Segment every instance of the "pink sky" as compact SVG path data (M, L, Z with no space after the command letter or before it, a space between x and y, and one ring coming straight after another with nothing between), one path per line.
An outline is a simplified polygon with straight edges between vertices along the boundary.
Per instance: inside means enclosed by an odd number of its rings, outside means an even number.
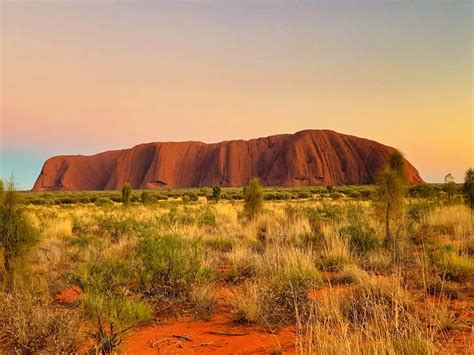
M440 181L450 171L459 182L468 167L473 165L472 82L472 4L468 2L451 4L422 2L404 3L319 3L294 5L255 3L153 3L69 2L23 3L3 2L2 6L1 103L2 175L10 175L8 162L18 159L7 152L18 149L43 154L92 153L107 149L123 148L150 141L199 140L209 142L293 132L304 129L329 129L372 139L400 148L427 181Z

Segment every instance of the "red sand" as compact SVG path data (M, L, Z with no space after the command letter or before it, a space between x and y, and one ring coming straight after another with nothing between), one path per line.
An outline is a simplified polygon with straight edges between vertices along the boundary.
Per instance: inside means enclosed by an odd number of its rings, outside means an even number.
M191 354L215 353L222 354L296 353L296 335L295 328L291 326L277 330L259 326L234 323L229 307L229 300L233 294L232 289L221 287L216 293L216 298L218 309L215 316L209 321L194 320L190 317L182 317L151 325L144 326L132 332L124 338L123 343L116 349L118 353L151 354L161 353L168 354L180 353ZM456 312L457 317L463 320L461 328L447 332L441 339L443 352L451 354L474 354L474 290L471 290L462 300L450 300L437 296L429 296L425 298L425 303L438 304L447 301L450 310ZM350 290L351 286L341 285L333 285L319 288L310 292L310 296L315 299L323 299L334 293L344 293ZM72 286L63 290L54 297L55 301L65 303L73 303L81 299L82 290L77 286ZM81 349L80 353L91 347L91 342L87 341Z
M55 297L55 301L63 303L73 303L79 300L82 294L82 289L78 286L71 286L60 291Z
M450 300L446 298L438 296L430 296L426 297L426 302L437 305L447 302L449 310L453 312L458 321L458 328L450 331L446 335L446 339L443 345L443 349L446 353L463 354L474 354L474 290L470 289L468 293L461 299Z
M141 144L129 149L110 151L90 156L73 155L52 157L46 161L32 191L59 190L89 190L120 189L125 182L130 182L133 188L150 189L164 187L172 188L213 186L238 187L247 183L250 178L257 177L267 186L300 186L346 184L369 184L374 182L379 171L388 161L392 148L373 141L327 130L305 130L294 134L278 135L259 139L227 141L214 144L207 144L200 142L174 142ZM421 183L422 179L415 168L407 161L407 174L410 183Z
M237 325L230 322L228 317L220 315L215 317L210 321L195 321L188 317L178 319L163 325L143 327L133 334L125 339L118 352L147 354L166 353L195 353L200 354L212 352L222 354L239 354L280 352L289 353L295 353L295 333L292 327L282 329L274 334L265 332L263 328L253 326Z

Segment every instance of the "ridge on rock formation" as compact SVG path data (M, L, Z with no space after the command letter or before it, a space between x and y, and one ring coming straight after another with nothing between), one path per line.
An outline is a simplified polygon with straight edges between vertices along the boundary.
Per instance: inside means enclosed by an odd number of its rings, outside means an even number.
M32 191L61 190L95 190L120 189L125 182L130 182L133 188L138 189L197 187L211 186L236 187L246 184L251 177L258 177L264 185L293 187L313 185L369 184L374 183L379 170L387 163L394 148L370 140L326 130L306 130L291 134L286 134L248 140L235 140L209 144L198 142L170 142L141 144L129 149L109 151L90 156L74 155L52 157L45 162ZM417 171L407 160L406 165L408 180L411 184L424 182Z

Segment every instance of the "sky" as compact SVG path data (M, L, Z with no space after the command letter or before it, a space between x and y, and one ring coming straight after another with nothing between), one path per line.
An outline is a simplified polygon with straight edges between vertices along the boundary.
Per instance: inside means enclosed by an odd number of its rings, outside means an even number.
M1 54L0 59L0 178L7 178L13 175L22 189L31 189L45 159L53 155L70 154L92 154L106 150L126 148L145 142L194 140L206 142L252 138L309 129L327 129L371 139L400 149L427 182L441 182L447 173L452 173L458 182L462 181L465 170L473 165L473 70L472 66L473 6L472 1L354 1L167 1L24 1L0 1Z

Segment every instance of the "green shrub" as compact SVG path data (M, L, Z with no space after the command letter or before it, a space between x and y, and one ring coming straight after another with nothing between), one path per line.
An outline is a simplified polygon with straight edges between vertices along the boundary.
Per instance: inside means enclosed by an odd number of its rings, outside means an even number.
M276 200L276 195L277 197L276 193L272 192L265 192L264 197L265 200Z
M131 201L131 200L132 189L130 183L125 183L123 187L122 188L122 193L121 202L125 205L129 205Z
M233 192L235 193L231 194L231 199L234 200L241 200L245 197L244 196L243 194L238 192Z
M318 211L318 209L309 207L308 207L303 210L303 211L306 216L311 227L312 232L315 233L320 233L321 223L323 219L322 216Z
M82 203L86 204L91 203L91 198L87 196L83 196L78 199L80 203Z
M431 184L423 183L421 184L415 185L410 187L409 190L409 195L413 197L424 198L431 198L435 197L435 192L434 188Z
M219 201L221 197L221 188L218 186L214 186L212 190L212 200L219 202Z
M98 226L103 230L109 233L115 241L124 235L133 233L137 231L139 227L138 223L134 220L132 216L124 215L113 216L109 215L98 217L96 218Z
M207 187L204 187L200 189L199 190L197 194L197 195L201 197L207 197L211 196L212 192L212 190L211 189Z
M262 257L262 261L257 264L257 275L260 279L263 296L263 324L267 323L272 324L294 324L297 318L304 319L308 314L310 307L310 302L308 291L315 288L321 284L321 276L315 265L313 258L302 251L297 249L268 249Z
M324 220L327 220L339 223L341 222L343 218L345 213L345 209L344 206L342 206L335 204L327 203L323 203L321 206L311 212L309 212L314 214L314 216L319 215L317 218L320 218Z
M34 205L45 205L49 203L48 200L41 198L34 198L30 200L29 199L29 203L33 204Z
M312 197L312 194L310 192L302 191L297 193L297 198L302 199L307 199Z
M366 199L371 198L374 192L374 190L369 188L363 188L359 190L361 197L362 198Z
M245 202L244 206L244 210L248 217L252 219L256 217L261 212L263 208L264 192L262 186L257 178L252 178L249 182L244 188L244 198Z
M441 252L434 256L434 261L437 267L441 273L445 273L445 277L450 280L462 282L465 282L470 280L474 280L474 258L467 256L462 256L453 251L444 251L446 252Z
M276 195L276 200L289 200L293 197L292 196L290 193L286 192L278 192Z
M81 236L76 236L69 239L68 241L69 245L74 246L81 248L85 248L89 246L89 245L93 245L97 246L101 245L104 241L97 237L92 235L79 235Z
M462 190L464 199L465 201L472 210L474 207L474 169L471 168L466 171L465 176L464 182Z
M348 194L349 197L351 198L358 199L362 197L362 196L361 192L360 192L356 190L350 190Z
M151 307L144 303L123 296L105 297L101 295L92 293L85 293L82 299L82 304L86 313L93 319L96 325L95 331L91 333L96 342L96 351L99 353L109 353L120 344L122 336L132 327L148 321L152 319L153 311Z
M152 202L152 198L149 192L145 191L143 191L140 196L140 199L143 204L148 204Z
M100 197L95 200L95 205L100 206L106 206L113 205L113 201L111 199L103 197Z
M109 198L111 201L119 203L122 202L122 197L119 195L112 194L114 195L109 195Z
M374 250L381 246L381 240L377 236L374 230L360 225L352 225L345 227L341 228L340 231L341 236L348 238L351 248L364 253L369 251Z
M25 257L34 244L39 240L37 230L31 224L25 213L24 207L20 203L20 195L16 192L14 182L12 179L7 182L7 191L1 193L2 198L0 201L0 246L2 250L3 267L6 273L5 282L5 288L7 292L13 291L15 284L15 265L17 261Z
M412 220L416 222L421 222L424 216L425 216L434 209L437 205L436 203L428 201L424 201L422 202L409 204L411 205L408 208L408 217Z
M133 287L135 276L131 266L130 261L110 258L103 258L79 265L77 270L72 276L73 282L81 287L84 291L92 294L96 294L112 296L122 293L124 291Z
M335 253L329 253L321 255L317 260L316 263L321 270L333 272L334 271L338 271L342 270L345 266L350 264L351 260L345 256Z
M216 218L214 214L211 209L207 208L201 213L197 216L197 224L203 226L211 226L215 227L216 225Z
M137 251L138 257L142 264L141 271L141 281L143 290L146 294L159 296L169 298L173 298L187 295L191 285L199 282L208 280L212 278L212 270L205 266L203 258L204 256L204 248L201 242L194 240L185 240L178 236L174 235L165 235L153 238L145 239L140 241L137 247Z
M72 198L70 197L62 197L64 198L60 198L59 201L60 204L73 204L77 202Z
M224 237L213 237L215 238L205 239L204 244L213 250L224 252L228 252L232 251L234 243L233 243L232 239Z
M346 194L339 192L331 192L330 195L331 199L336 200L340 199L346 196L344 195Z
M163 194L154 194L153 197L154 198L157 200L167 200L168 198L169 197Z
M349 205L347 209L347 216L349 223L349 225L340 228L339 231L341 236L348 239L351 249L363 253L374 250L381 246L381 240L377 237L376 233L368 224L361 206L357 205Z
M187 202L192 201L190 202L194 202L198 201L199 197L196 193L192 192L189 193L184 196L187 196L189 199L190 200L185 202Z

